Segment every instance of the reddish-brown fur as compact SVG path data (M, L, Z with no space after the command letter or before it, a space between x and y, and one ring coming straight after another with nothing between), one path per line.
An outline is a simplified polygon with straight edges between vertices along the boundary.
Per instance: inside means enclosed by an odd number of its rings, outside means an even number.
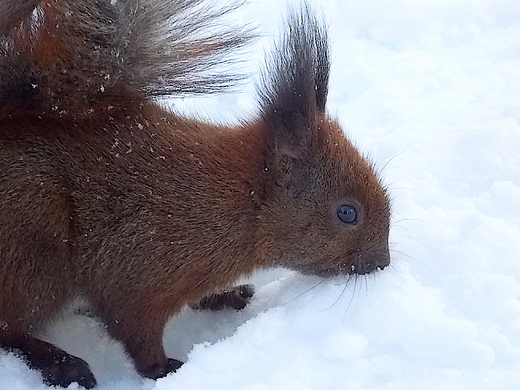
M306 273L325 276L369 273L388 264L389 200L373 170L324 111L328 66L325 35L307 7L289 21L297 32L285 38L292 56L270 70L274 75L265 91L260 118L235 129L182 118L161 108L147 97L145 82L130 72L113 74L101 92L92 82L98 75L85 64L70 60L90 49L89 42L63 35L55 25L74 2L39 3L44 16L36 32L30 30L27 14L38 2L22 1L19 7L1 0L0 13L10 16L9 25L0 31L8 43L3 47L0 74L0 191L0 323L0 346L23 353L30 366L41 370L47 383L66 386L75 380L87 388L96 384L85 362L33 337L64 305L78 297L85 298L112 336L122 342L142 376L156 378L176 369L181 363L166 357L162 345L163 328L169 317L187 304L195 305L204 297L232 285L240 277L260 268L283 266ZM345 224L336 216L338 205L353 205L359 214L355 224ZM282 65L294 61L294 80L284 81ZM195 56L211 55L211 45L194 47Z

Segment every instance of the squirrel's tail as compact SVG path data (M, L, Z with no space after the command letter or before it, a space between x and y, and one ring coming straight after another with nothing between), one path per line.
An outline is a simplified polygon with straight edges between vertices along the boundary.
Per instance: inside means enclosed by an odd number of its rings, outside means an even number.
M216 7L213 1L193 0L0 0L0 115L25 114L29 111L39 114L76 116L102 110L119 99L184 94L214 92L230 85L238 77L229 73L212 73L212 67L223 63L223 55L248 41L250 34L244 30L228 28L223 32L214 21L236 8L236 3Z

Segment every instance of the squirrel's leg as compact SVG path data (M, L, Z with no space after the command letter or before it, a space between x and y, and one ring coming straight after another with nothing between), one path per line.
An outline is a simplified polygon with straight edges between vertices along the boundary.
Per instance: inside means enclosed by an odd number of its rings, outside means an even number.
M105 304L102 311L95 308L95 314L104 321L111 336L122 342L128 355L132 358L136 369L140 375L152 379L157 379L177 370L184 363L178 360L167 358L163 346L163 333L165 325L171 314L171 310L157 306L150 300L148 305L144 305L119 299L116 304L111 307Z
M0 348L14 353L23 357L30 368L40 371L46 384L66 387L75 382L86 388L91 388L96 385L96 381L87 363L83 360L69 354L52 344L38 339L33 336L40 329L60 310L68 296L66 289L59 283L53 283L52 276L46 275L44 268L35 268L47 262L48 264L54 261L59 265L60 258L49 253L45 256L38 257L34 252L39 250L38 246L22 244L18 250L22 255L17 259L0 259L1 264L8 268L0 271L0 283L2 290L0 297ZM19 266L9 268L9 264L16 264ZM9 246L5 250L9 253ZM15 247L16 241L11 247Z
M243 309L250 301L254 293L254 287L249 284L237 286L219 293L208 296L204 298L197 304L192 306L194 309L203 310L221 310L225 308L232 308L238 310Z
M35 369L40 371L46 384L52 386L57 386L68 387L71 383L76 382L80 385L88 389L93 388L96 384L96 380L86 362L79 358L71 355L51 344L27 335L12 334L7 327L7 330L0 330L0 346L4 349L19 354L25 358L30 368Z

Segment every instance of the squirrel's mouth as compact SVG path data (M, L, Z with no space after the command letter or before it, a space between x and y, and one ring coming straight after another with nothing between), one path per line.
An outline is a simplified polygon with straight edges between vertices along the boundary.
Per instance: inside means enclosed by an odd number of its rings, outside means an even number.
M390 256L388 250L381 251L379 250L359 250L346 256L349 260L330 266L324 268L322 263L320 267L310 265L301 267L300 272L307 274L311 274L326 277L331 277L345 275L365 275L386 268L390 263Z
M352 264L348 265L343 265L336 267L324 269L315 273L318 275L324 277L330 277L344 275L364 275L379 271L385 268L389 264L383 265L377 265L377 262L360 265L356 265Z
M363 275L371 273L378 270L382 270L390 264L390 256L388 246L383 247L385 248L370 248L357 251L349 256L351 260L350 263L350 270L347 272L350 274Z

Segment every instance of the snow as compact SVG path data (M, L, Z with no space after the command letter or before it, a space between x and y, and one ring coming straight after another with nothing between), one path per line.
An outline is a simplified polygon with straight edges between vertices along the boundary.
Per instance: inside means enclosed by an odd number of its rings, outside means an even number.
M323 0L318 3L330 24L333 63L328 107L331 115L338 118L348 135L375 164L392 192L394 214L391 234L392 266L378 273L345 282L341 280L324 281L280 269L259 273L252 278L258 290L251 304L244 311L200 312L187 309L170 321L164 336L168 356L188 361L178 372L157 381L140 379L116 342L110 339L93 319L73 315L54 324L44 337L89 362L102 390L220 390L316 390L320 389L391 390L444 389L455 390L510 390L520 388L520 113L520 2L513 0ZM253 116L255 100L252 84L244 87L245 93L173 102L182 111L221 121ZM38 373L30 370L17 357L0 351L0 388L13 390L46 389ZM273 36L279 29L286 5L278 0L255 0L236 15L240 21L252 21ZM263 56L262 42L248 55L251 72Z

